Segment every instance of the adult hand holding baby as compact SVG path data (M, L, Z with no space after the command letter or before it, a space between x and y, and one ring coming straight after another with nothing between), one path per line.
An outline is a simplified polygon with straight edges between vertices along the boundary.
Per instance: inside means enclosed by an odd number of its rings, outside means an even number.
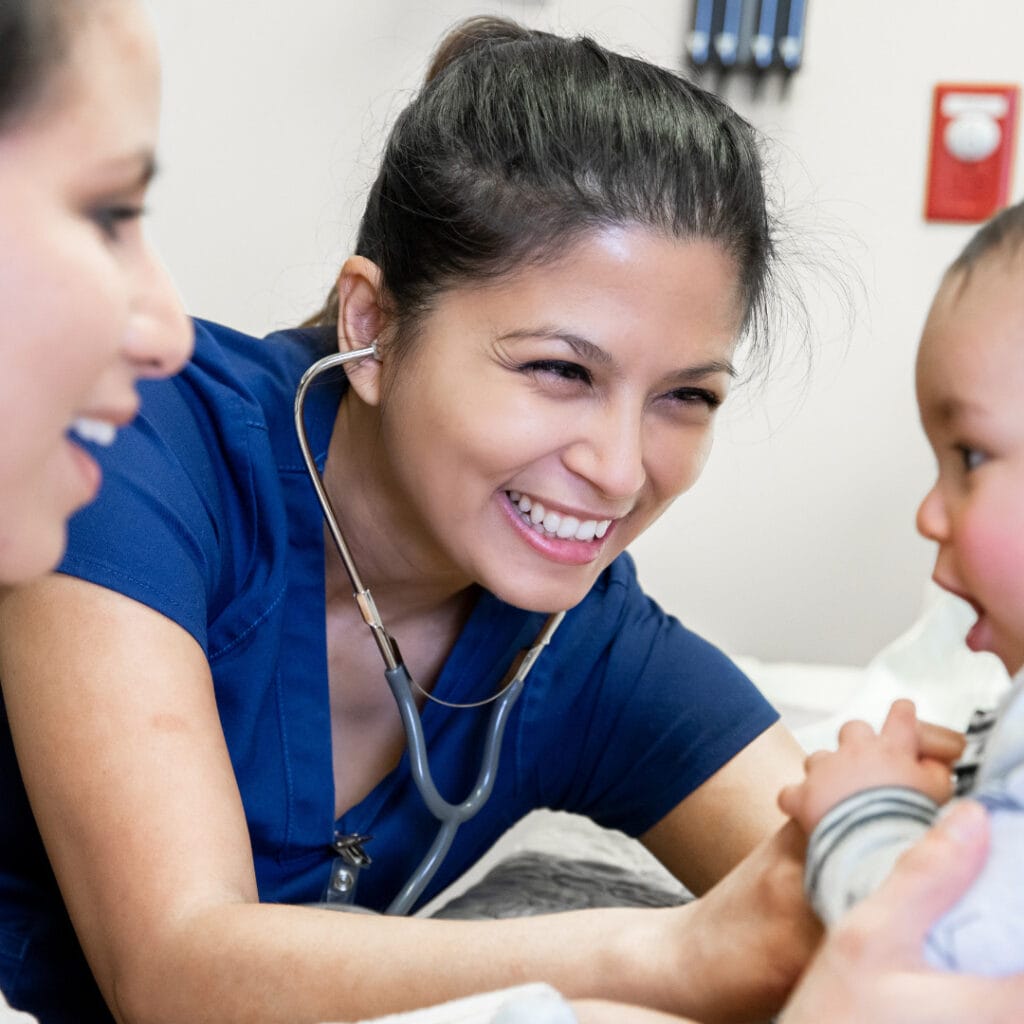
M829 935L780 1018L780 1024L864 1024L957 1024L982 1018L990 1024L1020 1020L1024 1001L1024 976L989 979L935 971L926 966L923 954L924 939L932 925L967 889L981 869L988 852L988 819L979 804L962 800L922 840L901 857L891 875L874 894L850 912Z

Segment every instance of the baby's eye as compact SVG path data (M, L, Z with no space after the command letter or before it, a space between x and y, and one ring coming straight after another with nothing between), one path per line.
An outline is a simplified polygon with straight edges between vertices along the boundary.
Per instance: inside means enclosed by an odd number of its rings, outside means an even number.
M963 469L967 472L977 469L980 466L987 460L988 456L982 450L966 445L960 445L956 447L961 456Z

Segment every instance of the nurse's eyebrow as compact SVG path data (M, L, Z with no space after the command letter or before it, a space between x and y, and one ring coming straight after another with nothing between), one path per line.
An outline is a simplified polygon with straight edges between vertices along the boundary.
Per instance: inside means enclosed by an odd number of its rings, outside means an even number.
M715 374L722 373L733 379L737 377L737 370L731 362L719 360L712 361L683 369L671 375L671 378L685 384L694 382Z
M549 338L563 341L582 358L600 365L611 365L615 359L604 349L583 337L555 328L536 328L511 331L500 335L498 340L518 340L530 338ZM730 361L712 360L705 363L685 368L670 375L671 379L683 384L688 383L719 373L725 373L731 378L738 376L735 367Z
M581 357L595 363L608 365L614 362L613 356L599 346L582 337L555 327L542 326L534 328L526 328L507 332L499 336L498 340L519 340L531 338L547 338L563 341Z

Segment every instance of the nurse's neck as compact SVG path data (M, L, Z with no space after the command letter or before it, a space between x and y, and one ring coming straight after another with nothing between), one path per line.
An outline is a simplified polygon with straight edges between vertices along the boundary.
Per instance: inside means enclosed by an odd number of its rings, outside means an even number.
M382 422L378 407L366 405L351 390L340 404L329 444L323 479L343 533L365 587L369 588L383 615L392 623L409 618L415 619L475 601L475 582L453 565L436 533L444 520L444 510L422 509L403 482L401 467L394 466L389 453L389 424ZM334 544L325 527L325 581L327 599L352 602L352 588Z

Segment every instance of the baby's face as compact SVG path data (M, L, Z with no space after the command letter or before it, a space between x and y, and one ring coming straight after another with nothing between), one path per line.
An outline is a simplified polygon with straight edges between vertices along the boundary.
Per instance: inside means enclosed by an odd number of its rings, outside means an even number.
M917 395L922 423L938 463L938 479L921 504L917 520L919 532L939 545L933 578L941 586L970 602L979 617L965 638L970 649L994 652L1012 674L1024 666L1024 292L1021 260L996 253L986 257L968 275L949 276L938 293L925 326L917 361Z

